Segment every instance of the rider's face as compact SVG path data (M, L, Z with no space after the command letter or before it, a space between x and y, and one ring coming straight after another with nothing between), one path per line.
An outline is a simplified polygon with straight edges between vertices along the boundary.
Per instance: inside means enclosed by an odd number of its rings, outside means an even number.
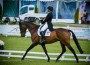
M51 11L47 9L48 14L49 12Z

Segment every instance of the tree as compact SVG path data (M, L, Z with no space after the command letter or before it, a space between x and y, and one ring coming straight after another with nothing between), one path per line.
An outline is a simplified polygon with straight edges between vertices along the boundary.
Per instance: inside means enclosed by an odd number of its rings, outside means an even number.
M74 22L77 23L79 22L79 8L77 8L74 15Z
M35 8L35 13L38 13L38 9L36 5Z

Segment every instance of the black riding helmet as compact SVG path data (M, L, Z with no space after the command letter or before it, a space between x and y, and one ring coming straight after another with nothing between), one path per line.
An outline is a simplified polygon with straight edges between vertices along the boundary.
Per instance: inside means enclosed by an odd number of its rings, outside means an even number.
M53 7L52 6L48 6L47 9L51 11L53 11Z

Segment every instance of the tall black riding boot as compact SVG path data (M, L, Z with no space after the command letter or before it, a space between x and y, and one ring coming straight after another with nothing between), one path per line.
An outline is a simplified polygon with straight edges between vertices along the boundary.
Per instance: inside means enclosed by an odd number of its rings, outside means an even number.
M42 44L45 44L45 35L44 37L45 34L43 30L41 33L40 31L41 39L40 43Z

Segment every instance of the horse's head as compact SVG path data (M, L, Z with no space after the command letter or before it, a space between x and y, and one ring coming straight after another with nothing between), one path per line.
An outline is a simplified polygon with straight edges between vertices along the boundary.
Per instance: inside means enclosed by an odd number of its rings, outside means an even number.
M24 22L19 22L19 25L21 37L25 37L26 32L27 28L30 32L34 30L32 29L37 29L39 26L31 22L27 21L22 21Z
M19 22L19 25L21 37L25 37L27 27L26 26L24 23L25 22Z
M20 20L19 25L21 37L25 37L26 30L27 28L30 32L31 31L35 28L38 26L32 22L37 21L35 19L37 18L33 17L28 17L30 18L26 17L25 17L23 21Z
M24 24L29 21L29 18L27 17L25 17L24 20L22 20L19 18L20 19L19 24L20 31L21 37L25 37L27 26Z

